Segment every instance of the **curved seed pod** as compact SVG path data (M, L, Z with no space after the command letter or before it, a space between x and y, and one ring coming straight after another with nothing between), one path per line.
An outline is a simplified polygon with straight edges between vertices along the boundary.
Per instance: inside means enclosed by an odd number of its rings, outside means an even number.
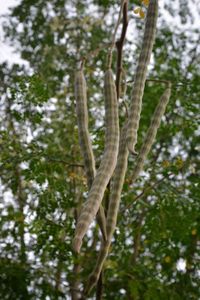
M160 99L158 104L152 117L151 123L147 132L142 146L138 157L136 163L136 165L133 172L132 182L134 182L137 178L144 165L144 162L151 148L156 136L158 129L160 125L161 119L164 114L165 110L171 94L171 83L169 83L167 88L164 92Z
M76 252L79 252L82 242L82 240L97 212L101 203L106 187L112 175L115 168L117 162L117 158L119 141L119 133L118 110L118 106L115 83L114 80L112 70L108 69L105 74L105 79L104 83L105 87L105 122L106 126L105 143L105 148L101 163L93 182L92 186L89 192L87 201L85 203L81 211L76 228L75 232L75 236L73 242L73 247Z
M76 105L76 109L78 128L79 142L84 163L84 167L86 175L88 188L91 188L92 183L96 174L95 163L94 155L93 154L91 142L88 127L88 119L87 96L87 90L86 81L82 70L78 70L75 75L75 91ZM97 215L97 221L99 225L104 239L106 239L106 225L104 209L101 205L99 211Z
M112 237L116 226L118 210L119 209L120 199L126 173L128 160L128 154L129 154L126 143L126 139L127 123L123 126L121 133L120 143L119 148L119 152L117 164L115 170L111 184L111 191L109 201L109 205L107 215L106 223L107 239L111 240Z
M125 124L122 130L119 148L118 160L114 174L111 187L111 191L107 216L107 221L106 225L107 231L107 241L102 243L102 245L95 268L94 269L89 278L88 284L85 291L86 296L92 289L96 284L100 275L104 263L108 254L111 241L116 225L121 193L127 167L128 151L126 145L125 134L127 129L127 125ZM147 132L143 145L139 154L134 172L134 179L136 179L143 166L144 161L150 150L156 136L157 131L160 125L161 119L164 113L171 94L171 84L170 84L161 97L153 115L152 119L151 124Z
M104 263L108 254L113 234L116 227L117 220L117 216L119 208L121 193L127 168L127 164L128 156L129 152L126 145L126 138L127 124L125 124L122 129L119 147L119 151L117 163L113 176L111 184L111 191L109 201L109 205L107 215L107 221L106 225L107 231L107 241L102 243L101 249L98 257L96 265L93 271L90 276L85 292L86 295L89 294L92 289L96 284L100 275Z
M137 133L139 125L140 116L143 96L148 64L149 64L150 58L152 51L155 38L156 25L157 21L158 7L158 0L150 0L150 1L147 13L145 29L142 46L134 81L134 85L132 91L132 97L128 122L127 139L127 144L129 151L135 154L135 146L137 142Z
M82 70L80 70L76 72L75 77L75 88L76 108L77 120L78 124L79 142L84 162L84 169L85 169L88 186L90 188L91 186L96 173L95 166L95 161L93 153L88 127L88 119L87 96L87 90L85 78Z
M101 247L97 260L95 267L93 271L90 275L85 289L83 295L84 293L84 297L85 296L89 295L91 291L97 283L99 278L105 261L108 255L109 250L111 242L111 241L108 240L104 242L103 241Z
M103 239L105 242L107 239L106 224L106 218L104 208L102 204L100 204L99 210L98 210L96 218L97 220L97 222L100 228Z

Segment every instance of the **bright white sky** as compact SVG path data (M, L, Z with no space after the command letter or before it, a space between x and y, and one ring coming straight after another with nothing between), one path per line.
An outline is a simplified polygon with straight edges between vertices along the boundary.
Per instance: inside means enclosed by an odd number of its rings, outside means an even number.
M5 45L5 43L3 40L3 39L2 18L0 17L0 59L0 63L6 60L10 63L18 62L23 64L24 62L21 58L20 60L20 55L16 53L13 52L13 48L8 46L9 45ZM9 13L9 7L15 6L22 1L18 0L0 0L0 15L1 17L1 15Z
M8 7L13 6L17 6L15 5L21 2L17 0L1 0L0 10L1 14L9 12L8 11Z

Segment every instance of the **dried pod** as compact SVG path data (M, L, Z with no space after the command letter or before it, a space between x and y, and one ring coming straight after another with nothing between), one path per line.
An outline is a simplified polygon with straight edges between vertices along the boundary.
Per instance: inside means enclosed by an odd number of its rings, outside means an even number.
M108 254L111 241L114 231L116 227L117 218L119 207L121 194L123 186L125 176L127 168L127 164L128 156L129 152L126 145L126 138L127 124L125 124L121 132L118 157L117 164L113 176L111 183L111 188L109 200L109 205L107 215L106 230L107 228L107 241L105 242L103 241L97 261L96 265L94 269L89 278L87 286L85 290L86 296L96 284L98 280L105 261Z
M76 252L79 252L82 242L82 240L97 212L101 203L107 185L112 175L116 165L117 161L118 150L119 142L119 131L118 110L118 106L115 83L114 80L112 70L108 69L105 74L105 79L104 83L105 87L105 124L106 128L105 141L105 148L101 163L93 182L91 188L89 192L87 201L85 202L80 214L76 228L75 232L75 236L73 242L73 247Z
M152 146L156 136L158 129L160 125L161 119L164 114L167 104L170 98L171 92L171 83L169 83L167 88L164 92L160 99L158 104L152 117L151 123L147 132L139 154L136 163L133 173L132 182L134 182L137 178L143 167L144 163L145 160Z
M76 108L77 120L78 124L79 142L84 162L84 167L85 169L88 186L89 187L91 187L94 178L96 173L95 166L95 161L93 153L88 127L88 119L87 96L87 92L86 81L82 70L80 70L76 72L75 79L75 88Z
M128 148L131 153L135 154L135 146L137 142L137 133L139 125L141 111L142 101L147 71L147 69L152 51L155 38L156 27L158 10L158 0L151 0L149 4L147 13L145 29L142 47L135 76L131 102L130 111L128 122L127 137L127 144Z
M85 78L82 70L78 70L75 75L75 91L76 105L76 109L78 128L79 142L84 163L84 167L86 175L87 180L88 188L91 188L92 183L96 174L94 154L93 153L88 126L88 118L87 95L87 87ZM97 217L97 221L100 227L104 239L106 239L106 225L104 209L101 205Z
M122 130L119 147L118 161L116 167L111 184L111 192L109 200L109 206L107 216L106 228L107 230L107 241L105 242L103 241L97 261L96 265L93 271L90 276L85 292L86 296L96 284L100 275L104 263L108 254L111 241L116 226L120 200L121 193L127 168L128 150L126 146L126 136L127 124L125 124ZM164 113L171 94L171 84L170 84L161 97L153 115L152 120L138 158L136 164L134 171L134 179L137 177L143 166L145 158L148 154L155 139L157 131L160 125L161 119Z

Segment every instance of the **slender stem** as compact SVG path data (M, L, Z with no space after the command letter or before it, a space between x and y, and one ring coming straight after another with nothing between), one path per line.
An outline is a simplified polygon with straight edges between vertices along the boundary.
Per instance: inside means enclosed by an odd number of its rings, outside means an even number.
M97 283L96 294L96 300L101 300L103 296L103 271L101 271L100 276Z
M127 205L126 206L126 207L122 209L124 210L121 210L122 213L126 210L130 208L133 204L136 201L140 199L150 191L152 190L161 183L165 180L169 178L170 175L172 175L172 173L168 173L167 175L154 183L155 184L150 185L147 187L138 195Z
M114 31L112 38L112 41L111 46L108 52L107 63L108 68L111 68L112 58L112 53L115 45L116 35L117 31L121 21L122 12L124 5L125 0L121 0L120 10L119 13L118 18Z
M170 80L169 82L169 80L155 79L146 79L146 82L154 82L159 84L160 83L168 84L171 83L173 87L174 86L178 86L191 85L192 83L185 82L181 82L177 83ZM133 81L135 80L130 80L126 82L127 84L135 82Z
M117 97L119 100L120 92L121 77L122 69L122 63L123 65L122 59L123 47L126 35L128 24L128 13L127 15L128 9L128 1L125 1L123 7L123 25L120 39L116 42L117 54L117 66L116 83Z

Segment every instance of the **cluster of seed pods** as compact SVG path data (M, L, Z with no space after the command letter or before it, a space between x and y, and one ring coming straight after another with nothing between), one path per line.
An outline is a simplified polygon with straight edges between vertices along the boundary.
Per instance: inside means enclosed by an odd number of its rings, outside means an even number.
M118 104L116 91L114 79L113 74L111 69L108 69L105 73L104 87L105 95L104 94L105 102L105 124L106 128L105 139L105 147L103 156L99 167L97 171L93 181L89 192L87 201L84 204L80 213L77 224L75 232L75 236L73 242L73 247L76 252L80 251L82 240L98 211L102 201L104 193L114 171L117 161L118 150L119 142L119 131L118 108ZM81 85L76 85L76 88L79 89ZM80 94L76 91L76 95Z
M88 295L97 282L103 267L104 262L108 254L113 234L116 228L117 218L123 185L127 168L129 153L135 153L135 146L137 142L137 135L139 124L145 83L147 72L147 68L149 63L155 37L158 9L158 0L150 0L147 12L145 28L141 52L135 76L128 119L125 122L121 130L121 135L119 132L118 103L115 84L112 71L109 64L108 70L105 73L104 85L105 109L105 128L106 128L104 153L99 167L96 172L95 165L88 129L88 120L86 88L86 84L82 70L77 71L75 82L75 91L77 107L77 114L79 133L80 146L83 154L86 175L90 189L87 200L83 206L79 216L75 231L75 236L73 242L73 248L76 252L80 251L83 238L101 206L101 203L108 183L110 182L110 188L109 201L106 219L104 214L100 214L103 224L103 237L97 261L93 271L90 276L84 291L84 295ZM135 166L132 177L134 182L142 169L147 156L150 151L156 136L163 115L170 97L172 84L168 83L167 87L160 99L154 113L144 141L137 157Z
M130 152L135 153L135 146L137 142L137 135L138 131L141 112L143 93L144 93L144 89L147 73L147 68L149 64L154 42L155 38L158 10L158 0L152 0L149 4L146 19L145 29L144 33L142 46L135 75L133 88L132 91L130 110L128 121L128 125L126 137L127 141L127 145Z
M88 125L88 118L87 95L87 87L85 77L82 69L76 72L75 77L75 88L76 110L78 129L79 142L84 164L84 168L87 180L88 189L90 189L92 185L95 175L96 175L95 160L92 148ZM101 232L105 241L106 237L105 212L102 205L101 204L97 216L97 221L100 227Z

